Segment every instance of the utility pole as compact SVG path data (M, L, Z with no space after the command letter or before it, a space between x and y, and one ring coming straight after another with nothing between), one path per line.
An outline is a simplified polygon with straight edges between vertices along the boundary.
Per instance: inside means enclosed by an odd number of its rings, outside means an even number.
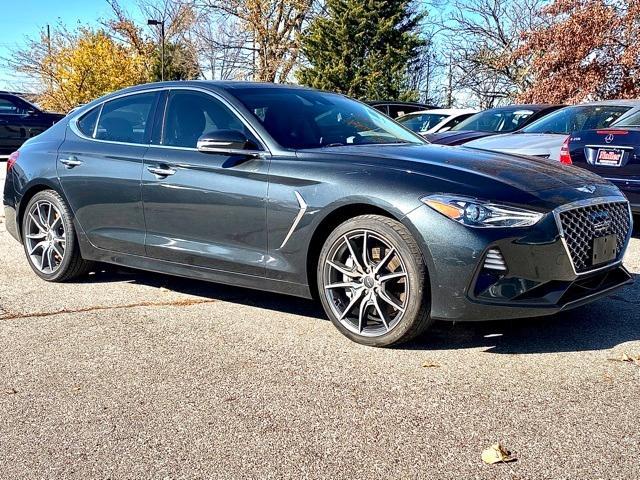
M431 67L431 56L430 52L427 56L426 75L425 96L425 103L429 104L430 102L430 89Z
M447 104L448 108L451 108L453 103L453 96L452 92L453 80L453 70L452 59L451 55L449 55L449 59L448 80L448 85Z
M47 62L50 68L52 60L51 55L52 55L51 38L50 25L48 24L46 25L47 39L47 54L48 60ZM52 83L51 72L49 72L49 87L51 91L53 83L53 81Z
M161 29L161 80L164 81L165 65L165 24L164 20L149 19L147 22L147 25L156 25L154 26L160 25Z

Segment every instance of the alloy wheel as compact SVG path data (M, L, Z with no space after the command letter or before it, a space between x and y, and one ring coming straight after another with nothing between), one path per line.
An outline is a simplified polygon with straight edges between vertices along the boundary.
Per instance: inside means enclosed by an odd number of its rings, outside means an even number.
M369 230L355 230L340 237L332 246L325 262L323 274L323 288L327 299L336 317L344 327L356 334L371 337L380 336L388 333L400 322L406 310L409 299L409 278L404 261L397 250L390 241L380 234Z
M64 224L61 214L57 207L51 201L41 200L33 204L27 214L25 237L27 252L32 263L40 272L49 275L55 273L60 267L64 259L66 244L66 240Z

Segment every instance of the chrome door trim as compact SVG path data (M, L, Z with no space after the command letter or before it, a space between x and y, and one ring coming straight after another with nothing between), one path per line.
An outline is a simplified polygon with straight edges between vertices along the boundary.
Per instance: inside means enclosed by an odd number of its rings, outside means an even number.
M294 191L297 201L299 205L299 210L287 234L279 248L282 249L286 244L294 232L296 228L306 212L308 208L307 204L301 195L298 191Z
M229 101L219 94L215 92L201 87L183 86L165 86L138 90L132 92L128 92L117 95L104 100L99 104L77 116L69 121L69 126L73 133L83 139L95 142L132 146L153 146L198 151L197 148L179 147L174 147L149 143L132 143L98 139L94 138L97 132L97 129L102 112L105 103L125 97L142 94L156 92L176 90L185 90L196 91L210 95L225 105L251 132L256 138L265 153L271 154L271 150L268 147L268 145L251 124ZM99 106L100 110L96 123L92 137L88 137L79 130L77 123L82 116Z

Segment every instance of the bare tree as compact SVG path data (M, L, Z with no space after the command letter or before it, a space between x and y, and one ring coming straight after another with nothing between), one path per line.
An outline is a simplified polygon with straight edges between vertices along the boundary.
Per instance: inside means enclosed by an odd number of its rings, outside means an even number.
M486 108L505 101L510 101L531 85L530 58L521 57L515 60L513 54L522 45L524 33L535 28L542 22L541 9L546 0L455 0L450 15L444 20L443 25L451 59L451 82L456 90L462 91L464 95L473 97L473 101L482 107Z
M245 36L235 40L244 40L241 50L245 55L248 51L252 60L253 79L260 81L286 81L299 58L299 35L308 16L312 10L313 0L201 0L200 5L223 18L231 18L235 20L234 26L238 27ZM226 42L228 47L231 42Z
M203 72L206 78L225 80L246 80L253 77L253 53L250 47L250 36L238 26L238 20L232 17L222 16L206 8L200 14L194 30L194 39L203 65L207 66L202 68L208 72Z
M169 46L168 50L175 51L178 46L183 55L174 55L164 63L169 69L191 71L195 68L202 77L202 71L198 63L198 51L195 41L195 31L198 21L194 0L136 0L135 4L143 18L157 20L164 23L165 37L165 44ZM147 59L147 67L151 73L156 62L156 58L154 54L161 42L161 32L159 28L155 27L145 30L135 23L132 16L123 8L118 0L106 0L112 9L113 17L102 21L103 24L114 37L137 51L143 58Z

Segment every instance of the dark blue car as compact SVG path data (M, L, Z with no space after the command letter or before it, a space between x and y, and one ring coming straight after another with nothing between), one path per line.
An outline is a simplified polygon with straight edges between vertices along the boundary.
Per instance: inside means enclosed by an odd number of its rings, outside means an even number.
M619 127L606 129L581 131L571 134L566 140L561 153L561 161L566 164L571 163L591 171L605 178L618 186L630 201L632 211L636 214L640 214L640 126L635 127Z

